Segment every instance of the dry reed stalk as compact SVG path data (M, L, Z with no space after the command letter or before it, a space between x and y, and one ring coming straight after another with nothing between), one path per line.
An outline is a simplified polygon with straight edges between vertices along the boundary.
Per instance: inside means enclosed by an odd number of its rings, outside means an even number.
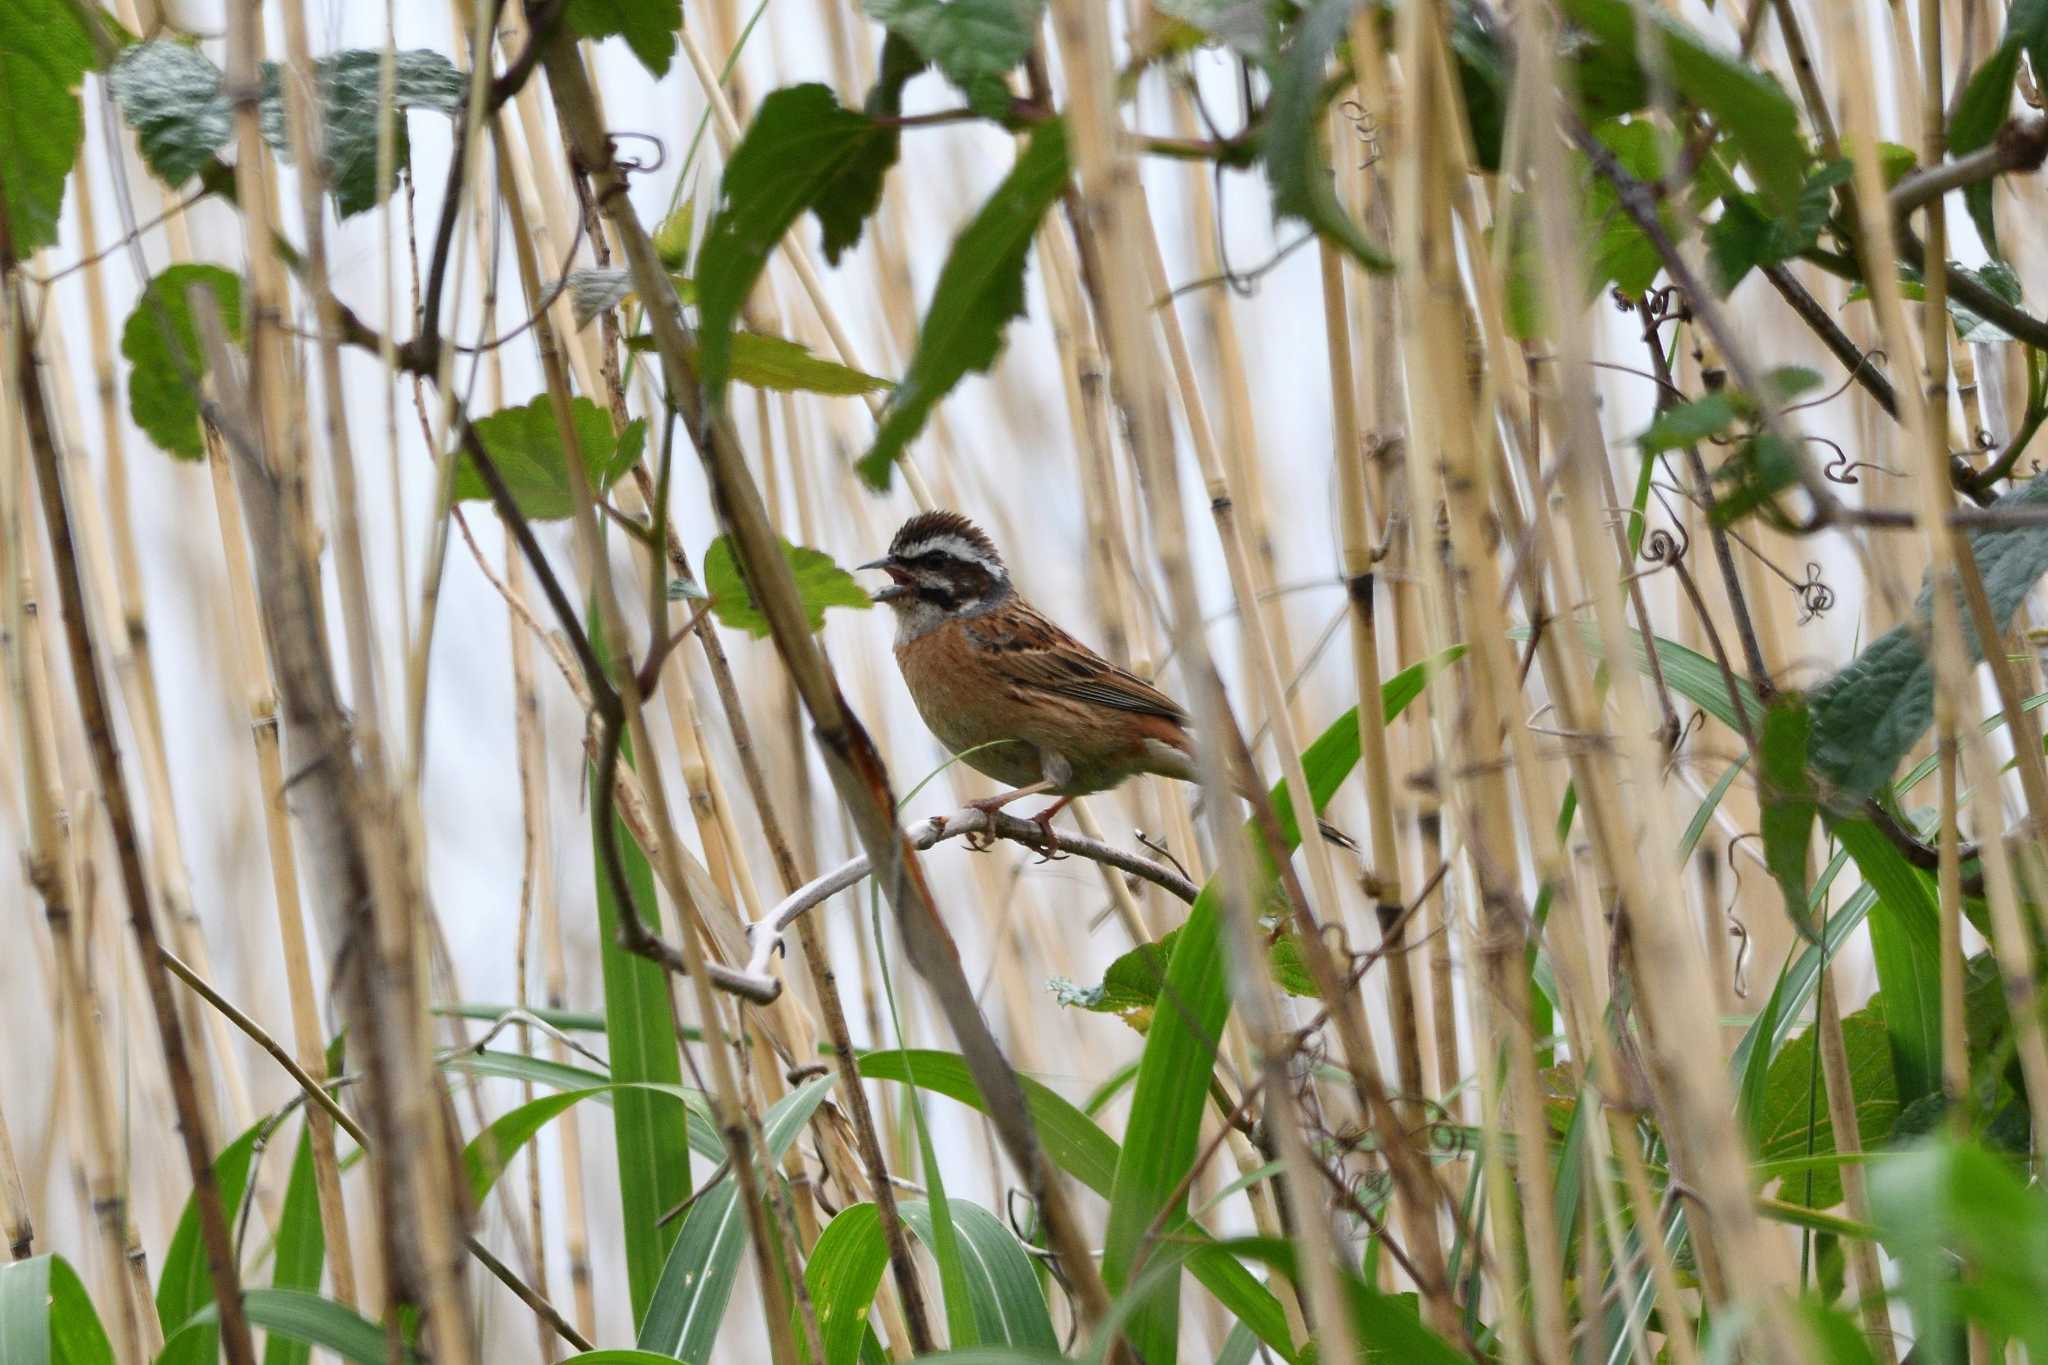
M4 1114L0 1114L0 1229L4 1229L11 1257L16 1260L26 1259L33 1254L35 1232L32 1214L16 1157L12 1138Z
M1074 221L1084 260L1094 262L1090 284L1111 363L1110 370L1140 473L1159 563L1171 599L1176 653L1191 684L1196 729L1206 737L1197 756L1223 879L1225 935L1242 962L1260 962L1267 970L1245 972L1235 984L1246 1027L1259 1050L1267 1126L1277 1138L1292 1228L1301 1243L1308 1302L1325 1355L1348 1361L1356 1349L1338 1275L1320 1181L1286 1073L1288 1052L1267 959L1251 920L1249 869L1243 848L1227 816L1228 754L1243 751L1204 638L1191 571L1189 539L1180 503L1167 395L1141 285L1161 273L1152 267L1158 244L1149 226L1136 166L1121 132L1111 66L1111 38L1106 13L1079 0L1061 0L1053 6L1054 26L1067 75L1069 131L1087 210ZM1347 1055L1356 1076L1372 1063L1356 1037L1346 1036ZM1290 783L1305 833L1310 810L1304 781ZM1343 993L1317 981L1328 1003L1342 1018ZM1241 593L1247 630L1258 622L1258 603ZM1234 585L1243 566L1240 544L1232 554ZM1285 699L1272 689L1276 723L1285 712ZM1323 943L1305 934L1303 945L1313 959Z
M1962 690L1959 680L1971 676L1956 607L1959 588L1980 641L1996 642L1998 631L1986 628L1989 614L1966 540L1947 526L1947 339L1943 223L1938 200L1929 205L1923 363L1928 377L1928 392L1903 395L1900 420L1909 444L1919 449L1924 473L1913 480L1931 563L1933 633L1929 655L1935 671L1935 694ZM2014 1020L2016 1048L2028 1086L2028 1104L2037 1128L2048 1122L2048 1098L2036 1101L2032 1089L2048 1085L2048 1046L2036 1008L2033 939L2021 916L2014 866L2004 838L2004 817L1991 775L1999 770L1975 724L1960 724L1950 730L1974 769L1986 775L1973 793L1992 927L1991 944L2000 966ZM1839 46L1864 58L1843 63L1846 140L1854 164L1861 246L1869 270L1871 299L1885 345L1903 361L1919 354L1905 319L1896 273L1896 244L1875 149L1876 117L1866 42L1859 15L1837 15ZM2034 799L2039 758L2038 741L2033 755L2021 754L2021 774L2035 815L2045 808ZM1995 645L1983 651L2003 697L2014 685ZM2015 700L2008 713L2017 725L2022 713Z
M106 1287L121 1305L113 1326L118 1361L138 1365L146 1358L136 1301L129 1292L125 1258L129 1234L127 1177L117 1157L122 1126L98 1029L89 1016L90 1002L78 940L75 887L70 872L70 836L50 693L50 672L42 637L42 606L29 535L26 433L13 404L0 397L0 646L7 671L22 771L26 826L26 879L42 902L52 950L51 990L57 1031L69 1039L74 1066L81 1096L76 1108L82 1141L78 1153ZM27 333L12 315L0 329L0 357L12 370L13 350Z
M1460 170L1439 148L1457 144L1455 110L1447 105L1434 19L1418 6L1399 26L1409 122L1399 150L1396 223L1411 427L1407 441L1411 495L1422 508L1444 500L1451 553L1429 580L1440 618L1456 593L1468 618L1463 633L1472 655L1454 744L1440 749L1455 765L1448 787L1460 814L1479 891L1476 955L1483 985L1473 991L1472 1017L1485 1127L1504 1136L1510 1120L1521 1151L1540 1151L1543 1139L1528 1021L1528 986L1515 866L1517 844L1502 747L1503 730L1517 740L1510 681L1516 677L1486 528L1492 480L1476 446L1466 359L1467 316L1458 287L1447 186ZM1508 1359L1564 1360L1563 1311L1554 1200L1542 1162L1519 1161L1510 1187L1500 1140L1491 1140L1483 1152ZM1534 1321L1525 1323L1514 1308L1525 1285L1533 1297ZM1528 1268L1522 1272L1514 1248L1524 1226ZM1505 1089L1493 1073L1497 1054L1506 1063ZM1483 1037L1502 1051L1477 1048Z
M770 1234L767 1205L751 1151L759 1120L747 1105L731 1055L720 1040L728 1034L708 979L706 955L692 924L698 912L689 898L679 901L681 954L708 1044L714 1109L749 1223L767 1332L779 1358L794 1355L796 1349L777 1247L794 1256L794 1249ZM622 648L629 637L600 535L580 444L570 413L570 392L556 330L544 312L535 316L533 329L570 475L575 543L591 578L598 619L614 649ZM671 892L685 884L681 852L633 669L618 668L618 699L635 752L645 756L638 774L660 845L648 853L663 866ZM584 101L578 112L595 121L587 84L573 41L558 34L549 40L543 60L559 116L569 128L565 105L570 98ZM529 300L540 297L542 287L532 242L521 229L515 204L507 202L521 285ZM659 315L659 294L642 287L651 312ZM807 1310L803 1319L815 1349L816 1323ZM507 144L493 136L503 165ZM623 906L621 916L638 914L631 906ZM652 619L662 615L650 601ZM611 166L608 148L601 164ZM580 135L570 130L581 151Z

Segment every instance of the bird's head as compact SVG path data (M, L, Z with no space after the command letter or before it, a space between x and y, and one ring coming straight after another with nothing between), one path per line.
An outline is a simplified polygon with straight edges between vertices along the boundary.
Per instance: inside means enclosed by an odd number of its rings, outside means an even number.
M859 567L883 570L892 582L873 595L876 601L888 603L906 624L913 618L928 622L984 608L1010 591L1009 576L1001 558L988 536L961 514L938 509L913 515L896 533L885 556Z

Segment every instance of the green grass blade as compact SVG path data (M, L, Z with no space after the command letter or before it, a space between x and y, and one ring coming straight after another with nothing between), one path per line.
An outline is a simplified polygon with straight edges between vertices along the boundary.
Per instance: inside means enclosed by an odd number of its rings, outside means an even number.
M273 1288L318 1292L324 1267L325 1247L309 1132L303 1122L275 1238L275 1251L271 1283ZM311 1353L309 1345L280 1334L271 1334L266 1342L263 1365L307 1365Z
M1056 1349L1058 1344L1045 1299L1030 1259L1014 1234L992 1212L970 1201L955 1200L950 1207L962 1255L965 1294L981 1343ZM905 1222L930 1249L935 1244L934 1210L926 1200L905 1200L899 1205Z
M214 1284L200 1230L197 1209L189 1196L159 1270L156 1306L165 1337L180 1337L180 1345L174 1350L168 1340L157 1365L210 1365L217 1355L217 1329L207 1327L187 1337L178 1330L215 1300ZM236 1226L254 1160L267 1120L260 1120L230 1143L214 1161L214 1179L231 1229Z
M113 1351L93 1304L76 1272L63 1257L48 1254L0 1266L0 1361L10 1365L113 1365Z
M392 1355L385 1328L341 1304L307 1291L258 1287L245 1292L243 1306L251 1324L268 1332L324 1349L356 1365L388 1365ZM197 1342L217 1336L217 1305L209 1304L168 1340L160 1362L170 1357L173 1350L188 1350ZM403 1358L410 1363L421 1359L409 1350Z

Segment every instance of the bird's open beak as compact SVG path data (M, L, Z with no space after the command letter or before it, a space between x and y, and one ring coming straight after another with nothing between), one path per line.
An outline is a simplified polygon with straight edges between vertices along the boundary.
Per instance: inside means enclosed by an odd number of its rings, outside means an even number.
M859 570L879 569L889 574L893 582L871 594L872 599L879 603L886 603L908 595L907 575L897 564L892 557L885 557L857 566Z

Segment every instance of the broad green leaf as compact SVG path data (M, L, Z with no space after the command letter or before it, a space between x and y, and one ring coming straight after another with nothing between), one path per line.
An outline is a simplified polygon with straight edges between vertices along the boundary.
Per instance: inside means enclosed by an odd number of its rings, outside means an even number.
M1043 1292L1029 1257L1015 1235L988 1209L957 1197L948 1204L961 1248L968 1304L975 1322L978 1342L1057 1350L1058 1345ZM928 1200L909 1199L898 1204L904 1222L936 1254L935 1207Z
M1730 1069L1737 1088L1739 1110L1753 1148L1758 1142L1757 1124L1771 1063L1778 1054L1817 987L1823 951L1829 963L1837 959L1843 944L1862 925L1877 898L1867 885L1860 888L1825 920L1822 944L1797 944L1802 952L1782 970L1762 1011L1753 1019L1731 1056ZM1845 852L1837 856L1814 890L1811 906L1827 893L1825 889L1848 858Z
M1865 883L1878 899L1870 914L1872 948L1878 977L1878 996L1890 1036L1899 1101L1909 1104L1941 1088L1939 946L1939 900L1931 877L1911 866L1874 825L1864 820L1837 820L1832 832L1854 859Z
M272 1288L319 1292L326 1251L309 1131L302 1121L300 1138L291 1168L282 1211L276 1231L271 1280ZM282 1334L271 1334L265 1344L264 1365L306 1365L310 1360L310 1346Z
M1757 1156L1764 1161L1835 1153L1836 1147L1825 1087L1815 1053L1815 1036L1810 1028L1787 1043L1770 1066L1753 1129L1758 1142ZM1881 1004L1875 1002L1841 1019L1856 1107L1857 1129L1863 1151L1877 1148L1888 1136L1901 1106ZM1839 1170L1821 1165L1807 1173L1786 1177L1778 1192L1783 1200L1816 1209L1830 1208L1842 1202Z
M1775 522L1783 519L1774 509L1774 498L1799 483L1798 461L1790 446L1773 433L1766 431L1751 435L1737 446L1733 454L1712 472L1716 481L1726 484L1712 513L1715 526L1727 526L1756 512Z
M1292 26L1292 38L1273 66L1272 94L1268 104L1263 156L1276 215L1301 219L1325 239L1351 253L1367 270L1391 271L1391 260L1380 246L1370 241L1338 201L1323 146L1323 113L1328 99L1324 76L1331 54L1345 33L1356 7L1355 0L1315 0Z
M1637 438L1639 449L1647 456L1699 443L1722 433L1735 423L1737 414L1730 395L1715 391L1699 399L1681 403L1659 412L1650 425Z
M692 1149L714 1161L723 1158L723 1146L707 1103L698 1091L646 1082L628 1082L576 1088L538 1097L499 1116L464 1148L463 1159L473 1203L480 1207L515 1155L549 1122L584 1099L609 1100L621 1092L668 1096L682 1103L688 1115Z
M737 1183L728 1175L700 1195L683 1219L680 1234L661 1271L660 1281L644 1313L635 1310L640 1326L636 1345L684 1361L709 1361L748 1237L746 1214L736 1200ZM834 1083L834 1074L816 1076L775 1102L761 1120L766 1151L760 1165L773 1179L775 1170Z
M1816 245L1832 211L1835 190L1853 175L1852 163L1843 158L1820 168L1804 181L1790 213L1778 213L1762 195L1731 188L1723 197L1723 210L1719 219L1706 230L1709 261L1717 291L1725 296L1755 267L1774 265L1792 259Z
M665 971L660 966L621 947L618 928L625 910L616 901L613 879L607 874L599 840L613 839L624 867L626 887L644 924L658 934L661 918L651 866L616 811L604 812L593 801L590 812L598 937L612 1083L645 1082L680 1088L682 1065ZM639 1323L653 1298L667 1258L677 1243L678 1225L659 1223L662 1214L692 1195L688 1121L673 1103L655 1095L626 1089L613 1097L614 1142L621 1199L619 1233L624 1245L631 1319ZM597 615L589 614L593 646L605 657ZM631 763L630 745L623 745L619 762Z
M1812 720L1804 699L1794 692L1777 695L1769 706L1759 741L1761 828L1767 866L1782 891L1788 917L1803 937L1818 943L1817 934L1807 915L1807 869L1811 831L1818 809L1806 763Z
M1834 786L1842 800L1857 801L1881 788L1932 721L1934 673L1920 640L1931 629L1931 587L1923 585L1912 619L1871 644L1857 658L1810 693L1814 722L1811 761L1818 775ZM2048 526L1975 532L1969 537L1997 626L2003 630L2034 583L2048 568ZM2048 502L2048 476L2038 476L2001 497L1992 507L2009 509ZM1982 657L1975 633L1959 601L1965 646L1972 661Z
M1469 1365L1469 1360L1422 1324L1416 1294L1386 1294L1365 1284L1347 1265L1340 1269L1344 1291L1350 1305L1353 1332L1368 1361L1397 1365ZM1236 1238L1221 1244L1234 1253L1267 1264L1299 1285L1301 1281L1296 1244L1282 1238Z
M902 38L964 92L973 110L987 117L1001 118L1008 114L1011 96L1005 76L1022 63L1038 33L1044 0L868 0L864 7L868 17Z
M131 45L120 54L108 73L108 87L129 126L136 132L143 159L154 174L171 187L181 186L205 169L233 137L233 110L221 90L222 71L195 46L174 40L154 40Z
M684 23L681 0L569 0L564 19L580 37L595 40L617 35L623 37L642 65L657 78L667 74L677 46L676 34Z
M808 392L839 396L854 396L889 388L889 381L818 356L802 344L782 337L742 330L733 335L729 377L735 382L779 392Z
M544 392L524 405L506 408L472 422L475 433L510 490L518 508L530 520L558 520L572 515L574 507L566 454L550 396ZM615 438L608 412L589 399L579 396L571 399L572 423L581 452L586 477L593 494L601 494L639 462L646 433L645 419L635 419ZM454 473L452 499L489 501L491 493L474 461L464 453Z
M896 164L900 148L900 129L884 121L877 136L864 141L857 154L846 160L820 194L817 209L823 232L821 245L828 264L834 265L858 243L865 223L879 207L888 171ZM903 86L927 65L926 59L901 35L892 31L883 44L876 83L864 101L863 112L879 120L895 119L900 114Z
M865 609L874 605L870 597L846 571L840 568L824 552L783 542L783 555L795 579L810 628L814 631L822 628L825 609L835 606ZM721 536L706 551L701 568L705 587L711 594L712 610L722 624L762 639L770 633L768 618L757 608L742 576L727 537Z
M253 1327L327 1350L354 1365L389 1365L392 1353L386 1329L342 1304L305 1291L273 1288L246 1289L242 1306ZM210 1301L187 1325L168 1340L158 1363L174 1358L213 1360L212 1353L199 1357L184 1355L198 1333L217 1334L218 1307ZM410 1365L423 1359L408 1349L402 1359Z
M1972 1319L1995 1338L2012 1336L2024 1343L2031 1358L2048 1356L2048 1243L2048 1197L2038 1185L2024 1184L2003 1159L1975 1145L1936 1140L1875 1168L1870 1184L1872 1213L1888 1251L1898 1260L1903 1300L1911 1311L1917 1343L1915 1355L1933 1365L1948 1365L1968 1358L1958 1350L1960 1321Z
M731 335L742 305L775 247L803 212L815 211L829 234L849 243L858 233L858 219L852 206L827 200L848 168L874 155L877 144L894 133L866 115L841 108L830 89L817 83L774 90L763 102L727 164L721 180L717 211L707 228L697 259L701 338L699 379L711 403L721 403L730 373Z
M56 243L65 182L77 158L84 133L79 91L85 73L96 65L93 45L69 0L8 0L0 6L0 207L4 209L16 258L26 260L33 252Z
M951 1210L966 1249L967 1291L981 1343L1056 1349L1058 1345L1035 1270L1015 1235L992 1214L977 1204L955 1199ZM869 1316L887 1261L887 1249L875 1204L864 1203L842 1210L822 1231L804 1271L825 1348L825 1365L854 1365L869 1334ZM905 1224L929 1248L935 1245L931 1206L924 1199L905 1199L897 1204Z
M1622 207L1618 191L1610 181L1581 159L1578 163L1584 176L1585 220L1593 238L1593 260L1586 279L1596 297L1610 285L1632 298L1646 292L1663 269L1662 258L1649 238ZM1607 121L1592 131L1634 179L1654 185L1663 179L1663 151L1657 131L1648 121ZM1678 234L1677 222L1669 210L1659 207L1659 217L1667 233L1675 239Z
M108 84L127 122L137 131L145 160L159 178L176 187L207 170L234 136L232 107L224 91L222 72L197 49L172 40L160 39L128 47L111 71ZM376 206L390 187L376 181L384 53L377 49L349 49L317 59L326 170L339 215L344 218ZM468 93L466 77L441 54L424 48L395 53L393 103L400 112L419 109L455 115ZM262 137L281 156L290 152L279 67L265 63L259 114ZM395 122L394 173L409 165L409 138L405 119Z
M189 1195L162 1262L156 1297L158 1317L166 1338L179 1334L180 1346L168 1345L158 1358L158 1365L211 1365L217 1349L217 1328L206 1327L188 1336L178 1330L213 1302L216 1296L195 1202ZM260 1120L230 1143L213 1162L214 1182L230 1228L234 1228L248 1185L252 1165L266 1122Z
M925 424L934 405L971 372L986 372L1000 353L1004 326L1024 312L1024 274L1034 232L1068 181L1065 125L1052 121L1037 128L1007 176L952 244L921 326L916 352L881 416L875 440L858 465L861 477L872 489L887 489L895 461Z
M1640 11L1626 0L1563 0L1564 13L1618 53L1638 58L1639 23L1660 47L1663 64L1679 94L1711 114L1728 135L1767 199L1782 213L1793 209L1808 159L1796 106L1775 81L1740 56L1720 49L1661 10Z
M1948 130L1949 153L1957 158L1988 145L2007 121L2022 52L2030 56L2035 70L2048 69L2048 5L2036 0L2018 0L2008 8L2005 34L1964 87ZM1986 248L1995 260L2001 257L1993 209L1994 181L1986 180L1964 187L1964 200Z
M112 1348L92 1301L77 1273L63 1257L49 1254L0 1265L0 1360L10 1365L115 1365Z
M1123 1151L1090 1117L1038 1082L1020 1076L1030 1114L1047 1154L1056 1165L1100 1196L1111 1196ZM1281 1357L1293 1362L1296 1356L1281 1304L1232 1255L1207 1242L1184 1255L1188 1268L1212 1295ZM865 1053L859 1060L865 1078L898 1080L947 1097L984 1113L988 1110L962 1058L953 1053L915 1050ZM1173 1238L1202 1237L1201 1229L1189 1223L1165 1229Z
M195 460L205 458L205 445L199 417L198 384L207 368L189 301L189 289L200 287L211 289L226 334L238 343L241 339L240 280L235 274L216 266L185 264L168 267L149 282L124 324L120 350L129 363L129 409L132 419L155 444L172 455Z

